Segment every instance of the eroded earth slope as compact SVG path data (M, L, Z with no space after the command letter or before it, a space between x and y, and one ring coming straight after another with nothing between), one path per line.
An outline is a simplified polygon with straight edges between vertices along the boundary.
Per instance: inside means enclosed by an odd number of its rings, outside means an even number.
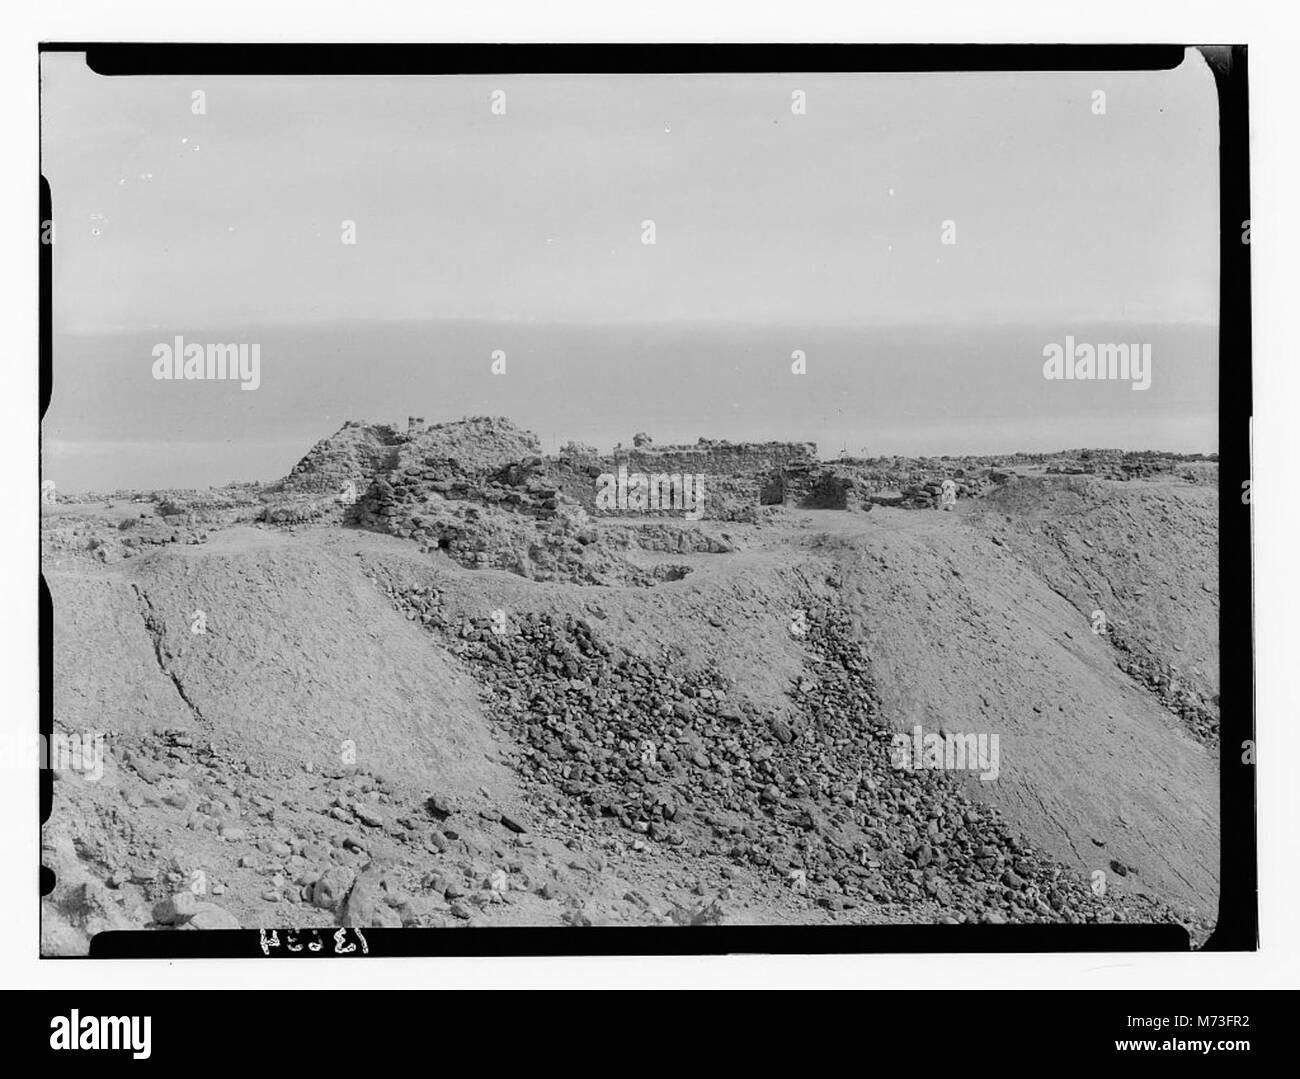
M700 522L669 513L602 516L579 496L595 471L614 465L583 452L542 459L530 437L497 420L408 432L352 425L314 449L282 484L62 502L44 508L43 571L55 609L54 712L56 735L103 734L102 770L58 768L43 855L59 882L43 903L43 951L77 955L100 929L313 926L1176 921L1203 940L1216 916L1218 879L1216 466L1169 459L1038 460L808 463L801 448L765 447L761 473L744 474L743 453L709 444L708 458L742 462ZM900 766L896 734L920 732L998 736L997 774ZM961 495L944 511L936 494L949 476Z

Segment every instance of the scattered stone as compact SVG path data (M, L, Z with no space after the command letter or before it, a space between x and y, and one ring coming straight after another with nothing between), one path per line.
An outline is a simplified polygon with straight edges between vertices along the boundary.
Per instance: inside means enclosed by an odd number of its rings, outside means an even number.
M368 826L378 828L384 825L384 817L377 811L363 802L355 802L352 807L354 813L361 822Z
M311 903L318 908L332 911L337 909L352 887L356 877L352 871L340 866L331 866L325 870L313 884L311 890Z
M153 908L153 921L165 925L174 925L185 921L192 917L201 907L201 902L193 892L184 891L173 895L156 903Z
M214 904L204 903L181 928L191 930L215 930L238 929L242 928L239 922L229 911Z
M401 927L401 918L389 903L390 894L394 891L385 873L372 861L366 865L358 876L339 911L339 925L362 928L385 927Z

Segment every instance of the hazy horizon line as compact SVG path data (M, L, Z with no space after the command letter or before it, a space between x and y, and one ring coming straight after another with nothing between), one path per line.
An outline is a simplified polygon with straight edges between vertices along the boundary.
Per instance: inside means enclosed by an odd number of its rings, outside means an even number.
M1220 450L1184 451L1151 447L1132 449L1114 446L1077 446L1046 450L1023 449L990 453L952 451L923 454L851 454L827 453L816 440L795 438L711 439L714 443L734 446L773 443L797 444L811 441L815 448L815 459L820 463L832 464L840 460L917 460L998 459L1016 457L1049 457L1085 453L1151 454L1185 458L1217 458ZM183 446L195 449L210 448L215 454L229 447L230 441L199 440L183 442L156 440L96 440L80 441L63 438L50 441L64 453L77 446L82 452L95 452L96 448L125 447L142 450ZM230 486L253 484L264 486L287 479L287 473L271 477L231 479L223 483L191 486L179 485L148 487L131 486L67 488L68 493L79 495L111 494L117 492L150 493L192 490L219 490ZM300 439L285 438L276 440L243 440L246 445L280 446L303 443ZM652 444L651 449L692 449L697 443L668 442ZM371 427L401 427L400 421L347 421ZM315 446L346 428L346 423L306 448L299 460L305 458ZM426 425L430 427L482 417L465 416L458 420L437 421ZM541 449L539 456L556 459L560 453ZM611 457L614 451L597 449L597 457ZM537 436L536 431L519 428ZM634 448L620 444L625 451ZM42 458L46 447L41 445ZM510 419L497 416L490 419Z

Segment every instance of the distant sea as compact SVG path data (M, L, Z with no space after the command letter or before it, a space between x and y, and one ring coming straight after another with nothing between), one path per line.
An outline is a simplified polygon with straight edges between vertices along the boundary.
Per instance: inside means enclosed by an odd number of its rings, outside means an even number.
M815 441L822 456L988 454L1090 447L1205 452L1218 450L1218 330L1208 325L1097 324L827 327L405 323L163 329L95 334L60 334L55 337L53 398L43 426L43 476L65 491L197 487L282 477L311 446L350 419L405 424L408 415L436 422L472 415L504 416L538 434L547 453L573 438L606 450L644 430L660 444L708 438ZM187 342L261 344L261 385L250 393L230 383L156 381L151 375L153 347L180 334ZM1047 381L1043 376L1043 347L1068 335L1083 343L1151 343L1153 377L1148 391L1133 391L1128 383ZM791 374L794 350L806 356L807 374ZM492 375L493 353L505 352L505 375Z

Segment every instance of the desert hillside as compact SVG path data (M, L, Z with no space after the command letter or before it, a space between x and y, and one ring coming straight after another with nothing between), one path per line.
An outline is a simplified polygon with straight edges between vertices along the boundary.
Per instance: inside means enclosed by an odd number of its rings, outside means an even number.
M103 775L58 770L44 856L59 882L42 907L45 952L77 954L100 929L358 925L402 926L1110 921L1180 922L1200 941L1216 920L1218 884L1218 688L1217 465L1211 460L1099 451L996 458L821 460L807 443L655 445L645 438L608 456L574 444L552 458L505 419L400 427L351 423L313 448L283 481L198 491L114 492L44 506L43 571L55 606L55 731L104 733ZM895 735L922 732L998 736L997 775L899 764ZM601 483L624 468L631 476L699 476L697 520L673 504L601 503Z

